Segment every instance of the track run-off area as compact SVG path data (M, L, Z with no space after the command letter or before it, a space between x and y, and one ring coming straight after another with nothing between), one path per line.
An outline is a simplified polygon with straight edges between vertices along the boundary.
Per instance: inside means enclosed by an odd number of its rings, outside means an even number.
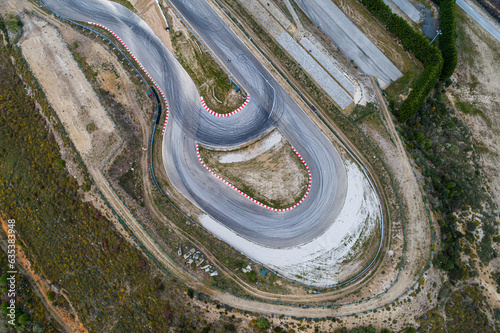
M190 77L170 52L155 35L150 27L131 11L113 2L93 0L44 0L45 5L58 14L77 21L94 22L107 28L115 33L158 86L169 105L169 117L165 128L162 145L163 163L170 181L180 193L205 212L218 225L214 229L200 221L205 228L218 236L216 229L224 228L263 248L284 250L312 243L330 230L334 229L338 217L345 213L344 208L353 209L346 202L350 181L346 165L332 143L309 118L230 29L204 0L186 1L172 1L176 8L200 36L209 48L221 61L231 60L231 74L251 98L244 108L228 117L217 117L207 111L200 102L201 97ZM310 170L310 190L307 197L292 210L280 211L269 209L250 200L214 176L200 163L196 148L198 144L214 149L235 149L267 134L276 127L298 152ZM229 305L260 313L264 310L260 302L204 288L203 292ZM315 317L331 315L331 308L300 309L301 315ZM275 308L270 312L294 315L295 307L286 305L272 304ZM359 305L344 305L341 312L348 314L359 311ZM348 228L339 228L335 231L350 236L353 230ZM383 294L376 303L385 302Z

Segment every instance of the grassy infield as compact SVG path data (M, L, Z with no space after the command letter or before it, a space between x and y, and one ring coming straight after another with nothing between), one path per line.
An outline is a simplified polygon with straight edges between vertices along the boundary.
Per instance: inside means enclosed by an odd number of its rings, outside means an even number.
M266 162L276 165L276 168L287 168L283 163L288 154L300 171L305 177L304 182L300 185L301 191L295 198L294 203L298 202L304 195L307 190L308 179L307 175L307 171L304 165L298 157L292 150L292 146L288 143L279 151L272 153L266 152L258 156L247 161L235 163L230 163L226 164L218 162L214 155L215 151L200 147L200 155L206 164L213 170L221 176L246 194L262 203L274 208L280 209L289 207L293 205L276 199L268 198L255 191L252 185L246 184L237 176L238 170L253 171L257 172L263 165L257 160L264 158ZM229 152L244 151L250 149L258 141L252 144ZM270 175L269 170L265 175Z

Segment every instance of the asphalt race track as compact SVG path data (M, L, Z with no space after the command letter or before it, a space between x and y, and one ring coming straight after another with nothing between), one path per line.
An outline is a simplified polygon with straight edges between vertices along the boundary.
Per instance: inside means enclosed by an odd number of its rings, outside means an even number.
M332 144L281 87L204 0L173 0L173 4L199 34L219 59L230 59L232 74L250 96L250 102L241 112L223 119L210 114L201 106L199 93L191 79L174 57L155 35L149 26L131 11L114 2L94 0L44 0L45 5L58 14L71 19L102 24L117 34L126 44L164 92L169 104L170 116L163 140L163 160L168 176L175 187L185 196L215 219L253 242L272 247L285 247L297 245L310 241L323 233L333 223L343 207L347 188L346 172L342 160ZM215 148L235 147L266 134L276 126L304 158L312 173L311 193L299 207L286 212L275 212L257 205L211 175L199 162L196 152L196 143Z

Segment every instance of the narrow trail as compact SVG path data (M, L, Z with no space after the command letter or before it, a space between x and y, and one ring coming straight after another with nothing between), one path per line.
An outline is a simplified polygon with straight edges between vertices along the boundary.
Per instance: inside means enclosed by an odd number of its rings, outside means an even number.
M88 331L79 320L76 312L69 298L62 292L60 293L66 300L72 309L73 311L74 319L72 319L69 313L60 307L54 305L48 298L48 293L51 289L47 282L41 278L41 276L31 268L31 265L25 255L22 247L16 244L16 269L18 269L29 279L35 293L41 301L49 313L64 330L65 332L82 333L87 333ZM0 222L4 234L7 235L8 225L1 217ZM2 248L8 246L2 242Z

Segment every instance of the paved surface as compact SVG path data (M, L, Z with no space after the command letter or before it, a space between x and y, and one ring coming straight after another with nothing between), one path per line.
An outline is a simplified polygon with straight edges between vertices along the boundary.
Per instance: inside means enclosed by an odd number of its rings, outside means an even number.
M259 0L259 1L272 15L280 24L284 29L288 29L292 24L290 21L282 12L273 2L274 1L263 0Z
M312 56L318 61L343 88L352 96L355 94L355 87L353 83L329 60L327 56L316 47L306 36L300 39L300 43L305 49L309 51Z
M499 29L491 24L474 9L463 0L457 0L456 2L459 7L461 8L469 15L480 25L495 38L499 41L500 41L500 33Z
M296 0L301 8L310 18L349 58L353 59L357 66L365 73L376 77L383 82L383 86L397 79L403 75L397 68L356 26L331 0Z
M421 20L421 15L417 8L416 8L407 0L392 0L392 2L408 16L412 21L417 22ZM391 1L387 0L384 0L384 4L385 3L391 7Z
M275 247L293 246L309 241L322 234L335 220L344 205L347 182L345 170L339 155L331 143L283 90L204 0L178 1L172 2L220 59L232 59L231 67L233 74L252 97L244 111L227 118L220 118L209 114L201 106L199 93L189 76L147 25L137 16L123 7L113 2L93 0L45 0L46 5L63 16L77 20L99 22L118 34L164 91L170 106L171 113L163 141L163 155L165 168L172 183L181 193L217 220L250 240L263 245ZM274 126L278 128L303 157L308 164L312 173L311 193L301 206L289 212L274 212L259 206L242 196L208 173L199 162L196 153L196 142L214 148L238 146L269 132Z
M310 53L305 50L272 16L267 13L268 6L256 0L239 0L254 18L278 43L302 68L334 101L343 111L354 102L353 98L347 94L341 86L343 83L336 78L336 82L319 64ZM344 74L338 71L339 76L344 76ZM303 34L296 31L295 34L301 35Z
M335 102L343 111L345 109L354 102L352 98L319 64L311 55L290 36L287 32L283 31L277 39L277 42L283 47L286 52L292 56L295 61L312 77ZM341 72L340 76L344 76Z

